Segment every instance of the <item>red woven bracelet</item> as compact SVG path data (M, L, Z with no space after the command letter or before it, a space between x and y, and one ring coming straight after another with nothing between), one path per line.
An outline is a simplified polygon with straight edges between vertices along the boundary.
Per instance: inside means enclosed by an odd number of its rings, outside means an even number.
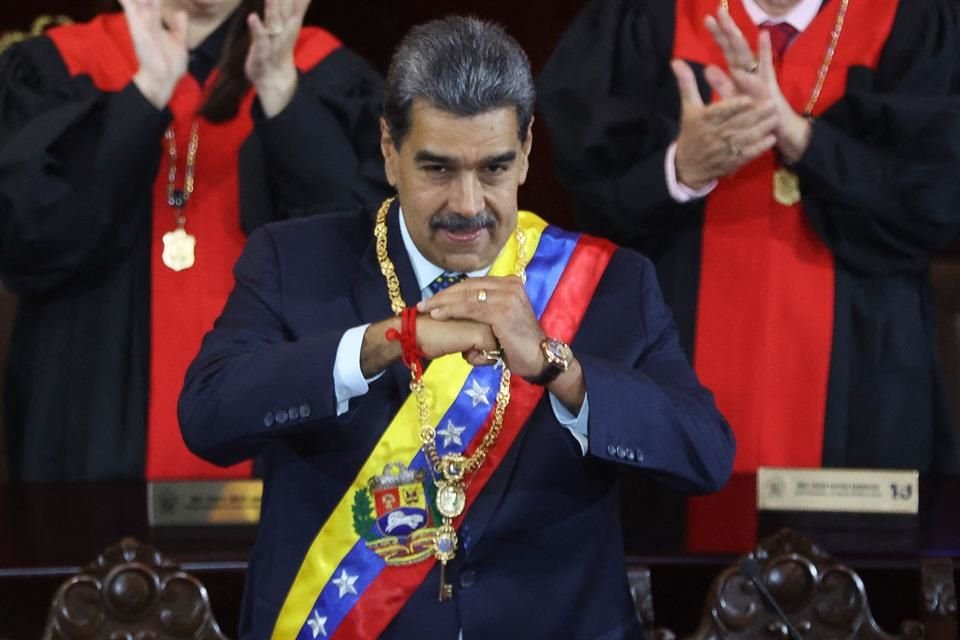
M387 340L400 342L402 350L402 361L412 372L415 380L419 380L423 372L423 367L421 359L426 355L418 346L416 338L416 327L417 311L415 307L406 307L401 313L401 328L399 332L393 328L388 329L385 334Z

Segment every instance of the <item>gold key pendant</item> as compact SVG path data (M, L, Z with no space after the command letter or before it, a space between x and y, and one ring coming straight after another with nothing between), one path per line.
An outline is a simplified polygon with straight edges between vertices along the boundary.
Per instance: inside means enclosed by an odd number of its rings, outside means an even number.
M440 571L439 585L438 602L444 602L453 599L453 588L452 584L447 583L445 574L446 570L446 561L442 561Z
M440 568L438 602L444 602L453 599L453 586L446 581L446 568L447 562L455 557L457 545L457 534L451 523L450 518L444 518L442 526L437 529L435 541L434 555L441 564Z

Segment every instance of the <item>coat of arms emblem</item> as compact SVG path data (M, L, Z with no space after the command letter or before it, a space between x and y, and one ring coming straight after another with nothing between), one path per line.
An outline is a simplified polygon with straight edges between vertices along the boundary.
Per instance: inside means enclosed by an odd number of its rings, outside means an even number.
M389 565L404 565L418 562L433 556L436 523L442 519L434 511L434 489L432 483L427 481L425 470L412 470L402 463L390 463L385 466L383 474L371 478L366 487L355 492L353 509L354 529L370 549L376 553Z

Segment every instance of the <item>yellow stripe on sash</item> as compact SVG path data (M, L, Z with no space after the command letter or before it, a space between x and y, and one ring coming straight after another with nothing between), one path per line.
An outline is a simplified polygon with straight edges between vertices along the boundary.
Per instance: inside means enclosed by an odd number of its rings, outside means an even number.
M419 420L416 399L411 393L406 399L355 478L313 541L285 600L272 635L272 640L294 640L308 619L321 591L332 578L336 568L360 538L354 529L352 509L355 491L366 488L369 479L382 473L386 464L399 461L409 464L421 449ZM422 377L430 398L430 424L437 425L456 399L472 368L459 354L451 354L432 361ZM524 235L524 257L529 261L536 251L546 222L531 212L519 211L518 224ZM490 276L507 276L515 273L517 252L516 235L512 234L489 271Z

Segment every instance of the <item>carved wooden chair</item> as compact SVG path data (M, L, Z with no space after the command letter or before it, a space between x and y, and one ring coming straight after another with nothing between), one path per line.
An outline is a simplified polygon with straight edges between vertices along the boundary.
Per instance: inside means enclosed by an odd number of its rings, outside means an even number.
M656 628L655 622L650 569L643 565L636 565L628 568L628 581L631 593L638 616L644 627L644 640L676 640L676 637L672 631L662 628Z
M212 613L206 589L197 579L181 570L179 566L149 546L126 537L118 544L107 549L100 557L62 585L54 596L42 640L226 640Z
M832 558L808 538L790 530L785 529L759 543L757 550L722 572L714 581L709 592L700 626L687 640L737 639L842 640L955 640L960 637L957 630L957 603L951 560L926 560L921 563L923 590L923 620L902 622L899 635L890 635L879 628L871 613L863 583L857 573Z

